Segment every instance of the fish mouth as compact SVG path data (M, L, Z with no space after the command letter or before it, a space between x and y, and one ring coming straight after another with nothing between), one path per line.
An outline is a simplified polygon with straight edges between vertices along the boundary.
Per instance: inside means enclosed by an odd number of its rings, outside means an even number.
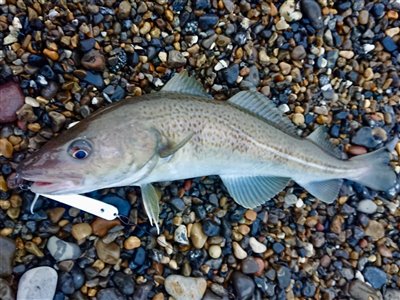
M77 178L73 178L66 176L62 179L53 178L41 176L37 176L21 173L17 175L23 180L28 182L28 189L35 193L42 194L68 194L72 193L76 190L81 186L81 181Z

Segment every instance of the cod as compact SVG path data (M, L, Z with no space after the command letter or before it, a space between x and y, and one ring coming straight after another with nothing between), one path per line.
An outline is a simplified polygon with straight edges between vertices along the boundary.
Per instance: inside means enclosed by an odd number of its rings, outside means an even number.
M140 187L144 206L151 223L159 224L159 194L151 183L214 175L219 175L231 197L244 208L256 208L282 191L292 179L315 197L327 203L332 203L337 197L344 178L379 191L385 191L396 185L396 174L389 164L390 154L385 147L370 153L344 160L338 150L329 143L324 127L319 127L306 138L300 138L293 123L276 108L274 103L258 92L242 90L227 101L216 101L205 92L198 81L183 72L174 76L160 91L120 101L94 113L63 133L48 142L38 151L27 157L17 168L18 176L32 182L30 188L33 193L53 195L80 194L99 189L131 185Z

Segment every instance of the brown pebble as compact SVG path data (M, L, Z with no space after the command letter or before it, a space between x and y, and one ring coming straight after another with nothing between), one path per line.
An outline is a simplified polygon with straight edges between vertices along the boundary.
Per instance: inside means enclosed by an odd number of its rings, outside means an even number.
M253 210L247 210L245 213L245 218L250 221L252 221L252 222L256 220L257 216L257 213Z
M389 248L384 245L380 245L378 248L378 252L384 257L391 258L393 257L392 252Z
M49 58L54 61L57 61L59 58L59 53L58 55L57 51L51 50L46 48L46 49L43 50L43 54Z
M352 145L348 148L347 152L352 155L360 155L365 154L367 153L367 149L365 147L356 145Z
M92 50L88 52L82 57L81 62L83 66L84 67L89 70L102 71L105 69L105 65L106 63L104 55L99 52L98 50L92 49Z
M339 215L338 215L336 216L335 216L331 224L330 229L333 233L335 233L339 235L342 231L342 226L344 222L344 220L343 216Z
M141 246L141 241L138 237L134 236L131 236L125 240L124 243L124 248L128 250L130 250L138 248Z
M8 190L8 189L7 183L5 179L1 174L0 176L0 191L7 192Z
M77 224L74 224L72 227L71 233L74 238L78 241L82 240L86 238L92 234L92 228L89 224L85 223L81 223Z
M52 223L58 223L62 217L65 211L65 208L61 207L57 207L48 210L47 213Z
M0 85L0 123L6 123L15 121L17 118L16 112L23 106L24 102L24 96L22 91L20 87L17 83L11 81L7 83Z
M120 255L120 249L119 245L113 242L108 244L104 243L102 240L98 240L95 245L97 256L105 263L114 265L118 262Z
M111 221L100 218L96 218L96 219L91 225L93 230L93 234L98 235L96 236L102 237L106 235L110 229L118 225L120 225L120 221L118 219L112 220Z
M35 243L29 241L25 243L25 249L30 253L38 257L44 257L44 254L38 247Z

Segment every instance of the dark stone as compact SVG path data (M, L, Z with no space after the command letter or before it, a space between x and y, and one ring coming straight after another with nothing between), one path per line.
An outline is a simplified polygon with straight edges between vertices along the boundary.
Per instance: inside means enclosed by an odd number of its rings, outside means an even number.
M101 200L106 203L114 206L117 207L119 214L125 216L129 216L130 211L131 207L130 203L126 200L114 194L108 194L101 199Z
M183 211L185 208L185 204L183 200L179 198L175 197L177 198L173 198L170 203L171 203L171 204L175 210L179 211Z
M274 243L272 247L275 253L279 254L283 252L285 248L285 246L280 243Z
M81 269L77 267L75 267L71 270L71 274L72 276L75 289L80 289L83 285L85 282L85 276Z
M93 85L98 88L101 89L104 87L104 84L102 76L100 74L91 72L92 71L87 71L85 77L84 75L83 81L87 82L89 84Z
M59 289L65 294L69 295L74 293L75 289L73 278L71 274L63 272L59 277L58 281Z
M41 93L42 96L47 99L50 100L55 97L55 96L57 93L59 87L57 83L53 81L49 81L47 85L42 88Z
M396 51L398 47L397 46L393 39L389 36L387 36L381 40L381 42L386 51L391 52L392 52Z
M281 266L278 270L277 272L278 282L281 289L285 289L289 286L291 279L291 270L288 268L284 266Z
M316 290L316 287L314 283L312 282L307 280L304 285L302 291L303 296L307 297L308 298L313 298L315 294Z
M95 45L96 42L94 38L92 38L88 39L82 40L79 42L80 48L83 52L87 52L91 50L92 50Z
M232 276L233 286L235 291L236 299L240 299L244 300L251 299L254 293L255 289L255 284L252 278L240 272L236 271L235 271Z
M339 137L340 133L340 126L336 124L335 124L332 126L331 127L329 132L332 137L337 138Z
M133 297L134 300L144 300L149 299L149 294L152 290L153 289L153 285L151 282L147 282L147 283L137 286L135 293ZM104 300L106 300L105 298Z
M51 67L48 65L43 66L40 70L39 73L45 77L46 79L53 80L55 79L55 74Z
M122 272L116 272L112 278L113 281L117 288L125 295L132 295L134 292L134 282L132 276L130 276Z
M220 226L214 222L209 219L208 219L204 221L203 220L202 227L204 232L207 236L211 237L219 235L220 231Z
M259 269L259 266L257 262L254 258L250 256L243 260L241 264L241 271L245 274L252 274L256 273Z
M323 28L323 23L322 14L320 6L316 1L312 0L302 0L301 3L301 10L305 16L310 22L313 27L318 30Z
M363 272L365 279L368 283L370 283L373 288L378 289L382 288L386 283L387 279L387 274L382 270L376 267L366 267Z
M226 69L225 69L222 71L226 81L229 86L232 86L236 84L236 81L239 75L239 65L237 64L232 64Z
M372 129L369 127L361 127L356 133L353 137L352 139L352 143L358 145L364 146L368 148L373 148L380 144L381 142L382 141L376 139L373 135L372 133Z
M118 300L125 300L126 298L115 288L108 288L100 290L97 292L96 297L98 300L111 300L109 299Z
M384 16L385 14L385 4L381 3L375 3L372 8L372 12L375 17L380 18Z
M206 30L211 28L215 26L217 23L219 19L220 18L216 15L212 14L206 14L199 17L199 26L202 30Z
M195 9L200 10L206 9L211 7L210 1L208 0L195 0L194 3L194 5Z
M31 54L28 58L28 64L33 66L36 67L41 67L47 63L47 61L45 57L40 55Z

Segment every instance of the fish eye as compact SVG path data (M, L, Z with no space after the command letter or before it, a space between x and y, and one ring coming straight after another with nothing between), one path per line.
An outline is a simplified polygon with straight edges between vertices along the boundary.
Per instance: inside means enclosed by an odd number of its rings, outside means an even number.
M68 153L74 158L79 160L87 158L90 154L92 148L89 142L85 140L74 140L70 145L68 149Z

